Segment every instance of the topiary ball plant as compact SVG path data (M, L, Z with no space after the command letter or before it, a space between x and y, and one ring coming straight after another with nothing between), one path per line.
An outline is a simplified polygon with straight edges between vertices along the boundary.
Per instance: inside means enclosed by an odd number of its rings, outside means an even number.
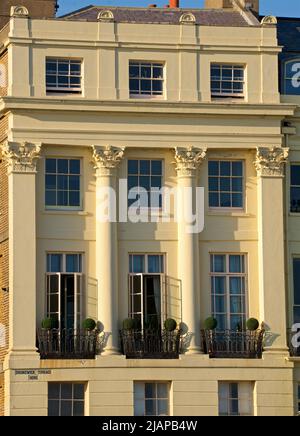
M41 324L43 329L45 329L49 330L57 328L57 321L55 319L51 318L45 318L42 322Z
M248 330L251 331L256 331L259 327L259 322L258 320L254 318L250 318L247 322L246 325Z
M214 317L210 317L206 319L204 323L205 330L215 330L217 328L218 322Z
M88 318L84 320L82 324L83 328L84 329L90 331L91 331L95 330L96 326L96 322L92 319L90 318Z
M175 331L177 327L177 322L173 319L170 318L168 319L164 322L164 326L166 331L171 332Z
M135 319L131 318L128 318L123 321L123 330L129 331L130 330L134 330L136 327L137 323Z

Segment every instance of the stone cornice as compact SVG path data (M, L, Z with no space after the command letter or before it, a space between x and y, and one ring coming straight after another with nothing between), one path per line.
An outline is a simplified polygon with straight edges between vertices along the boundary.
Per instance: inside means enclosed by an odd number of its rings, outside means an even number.
M36 171L37 160L40 158L41 143L36 144L25 142L20 143L7 141L2 146L2 157L6 163L8 169L8 173L35 173Z
M14 97L3 97L0 101L0 112L20 110L59 111L102 112L133 113L151 113L180 115L180 117L190 115L214 115L230 116L234 115L239 116L276 116L280 117L289 116L293 116L297 106L294 104L257 104L251 103L205 102L197 101L193 102L161 101L112 100L92 100L73 98L67 99L61 99L52 97L42 98L38 98L26 97L22 98Z
M124 152L125 148L108 146L92 146L93 154L93 159L94 167L97 171L97 175L110 175L115 173L115 171L124 157Z
M254 163L258 176L265 177L284 177L284 165L287 161L289 153L289 149L280 147L270 147L272 148L264 147L257 147L256 158Z
M202 163L206 156L206 148L200 149L201 148L189 147L185 148L181 147L177 147L175 150L175 161L177 174L180 178L180 176L186 176L190 177L195 175L197 170Z

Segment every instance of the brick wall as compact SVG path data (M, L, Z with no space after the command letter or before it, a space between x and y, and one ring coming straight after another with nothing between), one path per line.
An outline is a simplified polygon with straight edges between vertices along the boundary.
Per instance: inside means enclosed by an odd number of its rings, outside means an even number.
M5 26L5 24L9 21L10 17L10 10L11 6L15 6L19 4L26 7L29 12L29 16L33 18L44 18L48 17L51 18L55 16L55 8L56 0L23 0L20 2L16 2L16 0L0 0L0 29Z
M0 346L0 365L2 363L7 352L8 345L9 303L9 294L8 290L9 286L9 263L8 224L8 183L7 170L4 162L0 160L0 328L5 327L5 342L6 346ZM8 128L8 116L4 116L0 121L0 143L6 140ZM0 416L4 414L4 379L3 374L0 373ZM0 345L3 338L0 337Z
M8 79L7 75L8 69L8 53L6 50L0 57L0 67L2 71L1 70L0 83L0 97L6 96L7 94L7 87Z

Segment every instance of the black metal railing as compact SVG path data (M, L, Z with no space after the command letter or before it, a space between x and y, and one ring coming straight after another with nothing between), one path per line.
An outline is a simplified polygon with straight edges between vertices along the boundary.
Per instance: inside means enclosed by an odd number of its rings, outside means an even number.
M300 330L297 332L290 330L288 330L288 343L290 355L292 357L300 357Z
M254 331L232 331L228 330L224 331L213 330L215 331L202 330L201 334L202 340L202 348L204 353L209 355L212 358L237 358L258 359L262 359L263 348L264 330Z
M101 349L101 343L99 339L99 331L90 331L78 329L53 329L49 330L43 329L37 330L37 346L42 360L43 359L94 359Z
M121 342L121 348L122 352L127 358L140 359L178 359L181 351L181 335L179 331L170 332L165 330L133 330L121 330L120 334Z

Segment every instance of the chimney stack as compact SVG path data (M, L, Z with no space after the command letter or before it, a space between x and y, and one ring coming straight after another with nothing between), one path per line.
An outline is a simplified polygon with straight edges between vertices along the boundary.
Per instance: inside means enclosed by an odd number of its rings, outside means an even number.
M12 6L16 6L19 4L27 8L29 12L29 16L32 18L54 18L58 7L58 0L22 0L18 1L14 0L0 0L0 29L8 23L10 19L10 11Z
M232 8L232 0L205 0L205 8L208 9L219 9ZM235 0L235 2L243 8L246 9L250 9L255 12L259 14L259 0Z
M179 0L170 0L170 5L169 3L170 8L177 8L181 7L179 5Z

